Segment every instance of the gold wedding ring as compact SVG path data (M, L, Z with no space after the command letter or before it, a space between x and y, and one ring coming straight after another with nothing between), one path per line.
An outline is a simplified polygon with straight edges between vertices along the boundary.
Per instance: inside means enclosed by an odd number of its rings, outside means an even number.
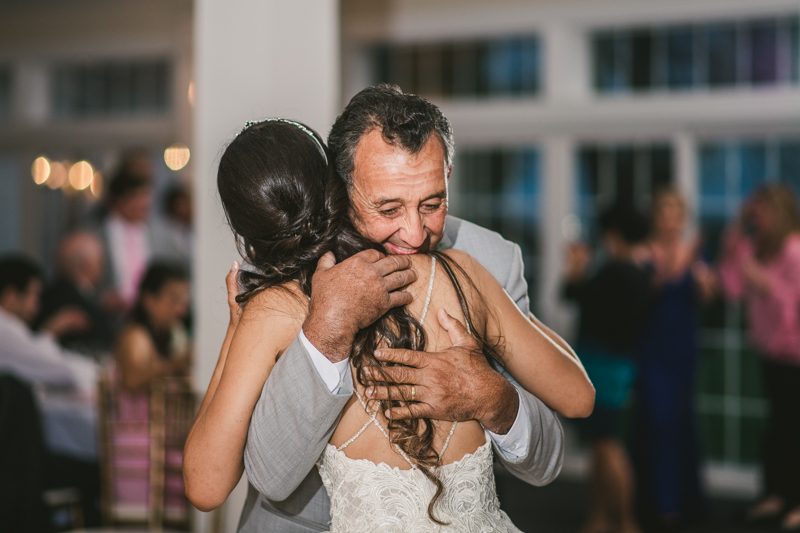
M415 386L412 385L411 388L411 397L410 401L413 402L415 401L416 391Z

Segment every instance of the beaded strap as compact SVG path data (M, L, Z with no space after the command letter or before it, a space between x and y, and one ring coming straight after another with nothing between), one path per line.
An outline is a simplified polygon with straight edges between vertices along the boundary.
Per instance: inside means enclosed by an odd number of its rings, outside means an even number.
M421 327L423 325L430 305L435 274L436 264L436 257L432 256L431 270L428 290L426 300L419 322Z

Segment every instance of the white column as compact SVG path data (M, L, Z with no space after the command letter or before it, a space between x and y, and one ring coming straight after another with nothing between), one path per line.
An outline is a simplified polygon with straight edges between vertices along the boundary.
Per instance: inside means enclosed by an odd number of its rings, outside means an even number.
M45 62L32 58L25 58L16 64L16 88L14 92L14 98L13 107L16 121L27 125L40 125L45 122L51 112L50 105L48 66Z
M699 211L699 193L697 151L696 140L692 134L687 132L678 132L673 135L674 165L675 186L685 199L689 210L689 230L696 230L699 223L698 219Z
M270 116L283 116L308 123L325 137L339 110L340 75L339 56L339 6L337 0L297 0L290 2L275 0L197 0L194 4L194 67L195 91L193 161L197 213L195 261L195 289L196 345L195 379L198 388L204 391L213 372L228 320L224 283L224 278L233 260L238 259L232 234L227 226L216 189L216 172L218 159L224 147L247 121ZM234 532L244 500L244 484L240 483L226 504L223 531ZM198 520L197 530L203 530L205 520Z
M585 29L576 26L574 22L555 19L549 22L542 33L544 96L548 104L555 105L589 99L591 88L590 74L591 74L590 54Z
M573 139L566 136L555 136L545 140L543 147L544 164L543 169L543 236L541 276L541 298L542 320L553 329L563 335L569 336L574 315L560 300L559 292L564 265L565 247L567 243L565 236L571 237L571 227L575 210L575 148Z

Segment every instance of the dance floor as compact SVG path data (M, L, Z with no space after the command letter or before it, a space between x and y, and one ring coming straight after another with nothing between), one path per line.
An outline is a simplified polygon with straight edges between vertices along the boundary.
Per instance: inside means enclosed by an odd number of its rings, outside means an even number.
M497 488L502 507L521 530L527 533L575 533L579 531L586 514L589 492L587 482L570 479L558 479L546 487L532 487L518 480L506 472L497 470ZM677 533L758 533L775 532L778 528L760 528L743 525L737 518L748 503L744 500L712 498L709 503L708 515L703 523L690 525L674 530ZM651 533L651 529L644 532Z

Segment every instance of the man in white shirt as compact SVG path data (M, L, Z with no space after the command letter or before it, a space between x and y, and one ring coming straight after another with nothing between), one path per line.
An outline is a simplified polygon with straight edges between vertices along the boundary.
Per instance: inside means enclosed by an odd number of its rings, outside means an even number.
M100 303L107 311L119 313L131 308L135 302L140 281L150 262L156 259L168 261L180 262L182 257L173 237L164 223L150 218L153 199L152 178L124 162L109 183L108 192L109 213L100 226L93 229L102 240L106 253L107 267L105 279L101 285L104 294Z
M41 271L32 261L20 256L0 257L0 372L10 374L33 385L48 385L72 388L88 394L94 390L97 377L97 365L85 357L62 349L54 339L64 333L81 331L87 327L88 320L84 312L75 308L66 308L55 314L42 325L40 333L35 333L28 327L38 312L42 287Z

